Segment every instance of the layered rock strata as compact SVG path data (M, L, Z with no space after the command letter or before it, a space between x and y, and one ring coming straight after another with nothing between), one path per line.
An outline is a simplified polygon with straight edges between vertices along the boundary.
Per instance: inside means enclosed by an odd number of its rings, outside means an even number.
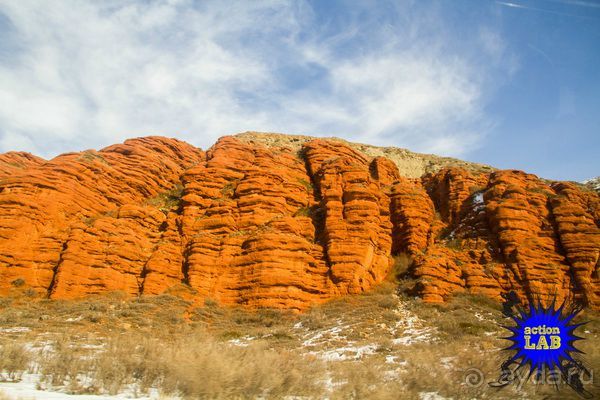
M119 290L133 296L162 294L183 287L199 304L210 299L222 304L302 310L332 298L368 291L389 276L399 255L412 260L408 273L415 279L414 291L428 302L443 302L457 292L477 293L499 300L501 294L514 289L524 300L573 299L592 308L599 308L600 196L575 184L562 182L548 183L522 171L485 171L450 167L414 179L401 176L396 163L383 156L373 157L339 141L316 139L303 141L300 146L269 146L225 136L205 152L183 142L159 137L135 139L100 150L66 154L47 161L25 153L7 153L0 156L0 295L23 289L52 298L74 298Z

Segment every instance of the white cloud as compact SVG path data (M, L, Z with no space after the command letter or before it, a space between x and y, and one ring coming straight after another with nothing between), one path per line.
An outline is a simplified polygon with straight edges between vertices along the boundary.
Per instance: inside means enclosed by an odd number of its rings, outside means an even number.
M196 2L184 1L124 2L40 1L0 3L0 11L8 22L0 26L6 33L0 60L0 151L25 150L47 157L66 151L101 147L135 136L154 134L177 137L203 147L210 146L220 135L248 130L258 130L341 136L351 140L408 147L420 151L460 155L477 146L488 124L480 106L486 90L486 64L498 61L506 50L497 32L483 31L479 45L487 56L484 60L471 57L446 35L439 15L430 12L422 21L411 19L398 31L376 21L353 18L344 26L328 31L315 20L315 13L306 3L278 1L248 2Z

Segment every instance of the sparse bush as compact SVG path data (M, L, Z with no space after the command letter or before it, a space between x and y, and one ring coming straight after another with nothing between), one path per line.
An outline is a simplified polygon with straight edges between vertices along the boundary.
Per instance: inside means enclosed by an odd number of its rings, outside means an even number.
M44 352L38 361L39 365L39 370L42 375L41 381L52 386L61 386L69 384L74 388L78 374L85 372L89 370L89 364L84 360L81 357L71 345L70 338L63 336L52 343L52 351Z
M85 319L90 322L94 323L98 323L102 321L102 314L98 312L90 312L85 315Z
M232 198L234 194L235 190L235 184L230 182L223 186L220 191L222 198Z
M5 381L19 381L22 375L28 368L31 359L31 355L30 353L23 344L9 342L7 343L3 343L0 348L0 378Z
M313 191L313 187L312 183L304 179L300 178L299 177L298 182L303 186L304 186L308 193Z
M490 310L500 310L500 303L489 297L481 294L463 292L461 293L456 293L453 297L449 303L449 307L458 308L467 308L477 306Z
M25 280L21 278L19 278L14 280L10 283L15 287L21 287L25 285Z
M294 216L299 216L310 217L311 215L311 211L310 207L300 207L294 214Z
M172 189L165 192L161 193L154 197L145 201L148 205L156 207L164 213L168 213L169 211L176 210L180 208L184 190L183 185L177 183Z
M394 297L390 296L385 296L387 297L382 297L378 302L378 306L385 309L392 309L396 307L398 302Z
M98 161L105 164L108 164L104 157L100 154L92 151L84 151L79 158L80 161L83 161L87 163L91 163L95 161Z
M260 309L254 312L241 309L237 309L233 311L233 321L238 325L250 325L264 327L273 327L283 322L286 313L287 312L273 309Z
M301 322L302 326L310 330L315 330L323 328L326 320L326 316L322 310L318 308L313 308L301 317Z

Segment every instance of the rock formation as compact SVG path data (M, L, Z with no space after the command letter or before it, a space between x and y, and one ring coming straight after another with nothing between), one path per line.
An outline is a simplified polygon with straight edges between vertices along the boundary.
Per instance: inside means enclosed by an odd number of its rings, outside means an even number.
M208 299L224 304L301 310L335 297L367 291L383 281L393 269L394 256L404 254L413 260L409 273L415 278L415 292L429 302L442 302L457 292L479 293L499 300L501 294L513 289L525 300L571 297L592 308L600 308L600 196L575 184L562 182L547 183L532 175L517 171L497 171L484 166L434 157L405 153L355 145L336 140L248 134L221 138L207 153L181 141L157 137L135 139L97 151L65 154L47 161L23 152L0 154L0 296L22 289L52 298L73 298L119 290L133 296L158 294L182 289L199 304ZM406 173L410 165L417 165L417 172Z

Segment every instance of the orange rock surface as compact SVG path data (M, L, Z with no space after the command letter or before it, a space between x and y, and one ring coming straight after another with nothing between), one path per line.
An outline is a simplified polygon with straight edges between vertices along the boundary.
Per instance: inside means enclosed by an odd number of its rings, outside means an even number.
M319 139L307 141L297 148L243 142L233 137L223 137L205 153L185 142L159 137L133 139L101 150L66 154L47 161L23 152L0 154L0 296L24 288L51 298L73 298L119 290L131 296L153 295L183 288L198 303L210 299L223 304L302 310L328 299L369 290L386 278L393 267L394 256L404 253L414 260L408 272L415 278L415 292L427 301L442 302L456 292L479 293L499 300L502 293L515 289L524 300L570 297L592 308L600 309L600 196L569 182L547 183L530 174L510 170L479 174L458 168L446 168L418 179L402 178L395 163L382 156L373 158L341 142Z
M41 158L37 157L29 153L23 152L7 152L9 153L0 154L0 178L17 174L31 166L40 165L46 161Z

